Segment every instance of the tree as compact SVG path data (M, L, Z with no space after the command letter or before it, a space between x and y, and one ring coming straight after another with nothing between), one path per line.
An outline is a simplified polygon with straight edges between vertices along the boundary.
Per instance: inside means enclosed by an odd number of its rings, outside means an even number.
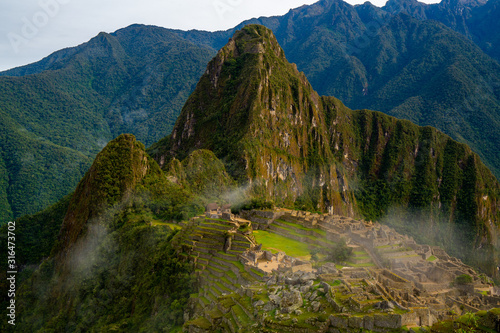
M352 256L353 252L352 248L348 247L345 240L343 238L330 249L328 257L329 259L335 262L344 262L346 261Z
M458 276L455 278L455 284L458 285L464 285L473 283L473 278L469 275L467 274L463 274Z

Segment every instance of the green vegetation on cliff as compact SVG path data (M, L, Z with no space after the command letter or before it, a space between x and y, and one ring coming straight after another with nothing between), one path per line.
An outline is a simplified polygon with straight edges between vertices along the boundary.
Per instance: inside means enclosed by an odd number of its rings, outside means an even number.
M459 333L474 332L480 333L481 332L498 332L500 329L500 309L493 309L489 311L480 311L476 313L468 313L453 320L448 320L434 324L431 328L431 332L442 333L450 333L455 332Z
M162 28L134 25L111 34L101 33L90 41L77 47L59 51L38 63L2 73L0 77L0 194L0 217L3 221L27 214L33 214L54 203L72 191L89 167L96 154L112 139L123 133L132 133L148 146L170 132L179 110L191 92L205 65L215 52L211 48L195 45Z
M425 237L451 246L450 235L456 236L457 246L452 252L460 252L470 262L482 256L488 259L481 260L483 267L492 273L498 244L500 186L495 177L466 145L458 143L432 127L420 127L405 120L399 120L379 112L364 110L352 111L335 98L318 96L306 79L293 65L289 64L271 31L261 26L251 25L239 31L209 64L196 89L184 107L171 135L151 147L149 151L164 169L168 169L172 160L186 156L195 149L211 149L226 166L229 173L243 185L250 184L248 191L258 198L271 200L278 205L295 206L301 209L328 211L341 215L356 216L379 220L398 213L396 218L405 232L413 235L425 225ZM447 224L448 230L437 230Z
M440 4L427 5L414 1L398 0L389 2L385 8L378 8L369 3L356 6L337 0L323 0L311 5L294 9L282 16L254 19L237 26L241 28L247 23L264 25L272 29L291 62L296 63L298 68L305 73L310 83L320 95L335 96L352 109L367 109L378 110L401 119L407 119L421 126L433 126L460 142L468 144L498 177L500 125L500 98L499 94L500 68L498 62L488 56L472 41L463 36L454 24L464 23L462 15L468 17L466 23L480 27L475 32L485 36L480 45L489 45L491 50L498 49L494 43L485 40L498 40L498 30L489 28L497 25L498 0L492 0L472 13L463 8L474 7L470 2L444 1ZM438 7L453 15L440 18L418 16L423 11L410 9L418 7ZM444 22L447 18L458 16L457 21ZM449 28L434 20L443 21ZM389 3L398 3L393 9Z
M37 212L71 192L97 153L109 140L123 133L132 133L147 146L170 133L181 108L193 89L207 62L237 29L215 32L169 30L151 26L133 25L111 34L101 33L86 44L59 51L37 63L0 73L0 170L4 170L0 179L0 218L7 219ZM496 20L499 1L444 2L436 5L426 5L413 1L391 1L383 10L368 3L354 7L342 1L324 0L309 6L303 6L279 17L253 19L251 23L260 23L272 29L289 57L306 74L312 85L322 95L336 96L349 107L374 109L423 125L433 126L471 147L497 176L500 118L499 88L500 66L469 40L450 29L456 30L475 41L490 56L498 55ZM239 149L232 144L239 140L237 132L228 132L226 137L214 138L219 148L230 154ZM227 83L235 89L240 82L242 60L233 59L233 64L224 68L233 76ZM230 174L235 175L242 165L232 159L234 165L225 164ZM310 209L317 201L305 197L302 206ZM233 116L230 125L237 126L246 120ZM322 193L312 191L311 196L318 198ZM229 105L221 103L219 112ZM449 28L432 20L442 21Z
M171 244L171 240L175 233L167 226L152 226L147 213L140 205L132 204L112 215L110 220L101 220L98 225L91 225L93 229L89 236L80 239L78 252L70 252L68 258L71 262L71 267L66 269L65 276L58 273L54 258L47 259L18 293L18 319L15 330L22 331L52 330L57 332L68 331L140 331L147 332L163 330L169 331L183 323L183 313L188 299L193 290L192 269L190 264L180 257Z
M61 248L56 248L57 251L65 249L72 244L86 232L86 225L88 221L101 215L106 208L117 204L132 194L133 189L146 178L160 173L158 166L144 151L144 145L136 141L134 136L124 134L109 143L97 156L92 166L78 185L71 199L61 230L59 239Z
M191 191L210 188L215 177L220 179L221 192L228 190L230 183L223 166L209 151L194 152L182 163L186 168L186 182L178 185L171 176L165 174L132 135L121 135L106 146L97 156L93 164L72 195L42 212L32 216L26 216L16 221L16 234L19 248L16 259L21 273L18 277L18 294L16 331L52 330L57 331L81 331L85 330L108 331L116 330L135 331L157 331L161 329L171 330L183 323L183 313L190 295L195 289L191 265L177 247L171 245L176 233L169 222L178 219L186 219L201 212L206 201L195 196ZM2 306L8 302L6 282L2 282ZM2 281L5 281L6 259L2 257ZM2 237L0 243L6 248L6 238Z

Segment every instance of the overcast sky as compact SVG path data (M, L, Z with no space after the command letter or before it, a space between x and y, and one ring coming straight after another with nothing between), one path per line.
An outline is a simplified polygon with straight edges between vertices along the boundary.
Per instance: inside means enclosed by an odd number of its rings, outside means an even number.
M87 41L102 31L113 32L134 23L139 23L186 30L199 29L212 31L230 29L246 19L262 16L283 15L290 9L306 4L312 4L318 0L118 0L0 0L0 71L34 62L60 49L78 45ZM385 0L371 0L374 5L383 6ZM363 3L365 0L346 0L352 4ZM425 0L425 2L440 2L437 0Z

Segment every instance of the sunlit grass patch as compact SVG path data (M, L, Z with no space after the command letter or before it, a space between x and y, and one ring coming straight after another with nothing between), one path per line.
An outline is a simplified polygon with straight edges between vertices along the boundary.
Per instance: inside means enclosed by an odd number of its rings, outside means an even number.
M271 232L259 230L254 232L255 238L258 244L262 243L263 245L262 249L270 251L274 253L281 251L285 252L288 255L294 257L300 257L309 260L310 258L310 251L308 246L306 243L300 242Z

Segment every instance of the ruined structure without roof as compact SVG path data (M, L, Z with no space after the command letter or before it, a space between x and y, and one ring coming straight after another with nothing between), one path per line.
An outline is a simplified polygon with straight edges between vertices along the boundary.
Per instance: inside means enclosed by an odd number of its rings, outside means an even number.
M328 317L326 321L307 320L318 328L310 331L334 332L364 329L382 332L404 326L410 327L429 326L436 322L466 312L475 312L500 306L498 290L489 284L490 280L456 258L451 257L439 247L418 244L410 237L402 235L387 226L340 216L322 215L290 210L244 212L245 219L233 215L219 207L216 211L207 209L206 217L195 219L191 222L195 231L189 236L189 245L204 287L199 303L205 312L216 309L223 312L227 310L221 300L237 293L253 302L253 310L240 301L238 307L250 318L264 327L285 330L289 322L304 317L303 312L315 313L317 318ZM302 259L290 257L283 252L272 253L256 243L252 230L266 230L325 249L344 238L348 245L360 253L366 253L358 262L360 267L337 267L331 262L314 268L311 262ZM456 283L458 276L469 275L471 282L460 285ZM228 326L235 325L222 314L221 318ZM274 318L267 317L266 313L275 310ZM257 301L259 293L265 294L264 300ZM191 331L196 332L198 328L189 325Z

